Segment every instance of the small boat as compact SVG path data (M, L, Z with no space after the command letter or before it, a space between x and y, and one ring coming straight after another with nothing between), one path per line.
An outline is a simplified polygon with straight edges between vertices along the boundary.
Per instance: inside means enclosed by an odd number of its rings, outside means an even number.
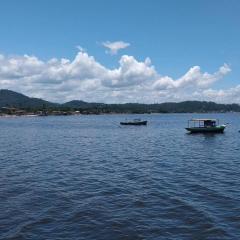
M147 121L143 121L140 119L135 119L131 121L120 122L121 125L147 125Z
M188 127L185 129L191 133L223 133L226 127L226 125L219 125L219 120L217 119L192 119L188 121Z

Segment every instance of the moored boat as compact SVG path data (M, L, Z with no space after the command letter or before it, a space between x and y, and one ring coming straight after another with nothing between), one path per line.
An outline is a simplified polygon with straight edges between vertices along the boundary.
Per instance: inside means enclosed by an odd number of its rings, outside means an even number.
M188 121L188 127L185 129L191 133L223 133L226 127L226 125L222 124L223 125L219 125L219 120L217 119L192 119Z
M143 121L140 119L135 119L131 121L128 121L120 122L121 125L147 125L147 121Z

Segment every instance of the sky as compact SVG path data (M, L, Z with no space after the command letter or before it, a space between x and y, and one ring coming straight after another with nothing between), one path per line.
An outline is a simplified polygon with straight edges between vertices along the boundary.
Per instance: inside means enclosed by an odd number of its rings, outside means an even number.
M24 0L1 0L0 5L0 89L8 89L20 92L29 96L42 98L47 100L61 103L75 99L93 102L116 103L134 102L145 103L176 102L188 100L200 100L213 101L221 103L240 103L240 1L236 0L132 0L60 0L42 1Z

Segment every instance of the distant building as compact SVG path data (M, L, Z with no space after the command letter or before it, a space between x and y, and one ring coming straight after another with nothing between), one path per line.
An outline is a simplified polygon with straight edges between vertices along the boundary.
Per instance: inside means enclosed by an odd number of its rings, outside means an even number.
M15 115L22 115L26 114L26 111L25 110L21 110L16 108L10 107L1 107L0 110L0 112L4 114Z

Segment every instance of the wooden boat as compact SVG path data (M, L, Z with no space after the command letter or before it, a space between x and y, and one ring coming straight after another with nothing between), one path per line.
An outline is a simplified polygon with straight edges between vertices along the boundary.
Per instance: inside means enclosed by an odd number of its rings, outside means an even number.
M135 119L131 121L120 122L121 125L138 125L136 126L141 125L147 125L147 121L143 121L140 119Z
M223 133L226 127L226 125L219 125L219 120L217 119L192 119L188 121L188 127L185 129L191 133Z

